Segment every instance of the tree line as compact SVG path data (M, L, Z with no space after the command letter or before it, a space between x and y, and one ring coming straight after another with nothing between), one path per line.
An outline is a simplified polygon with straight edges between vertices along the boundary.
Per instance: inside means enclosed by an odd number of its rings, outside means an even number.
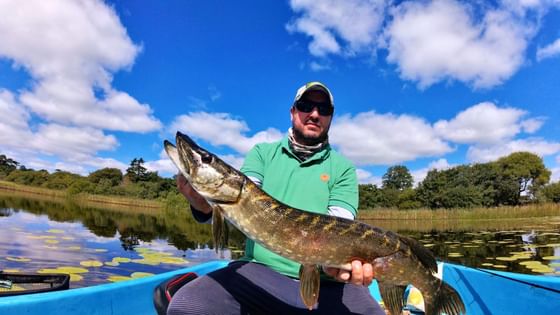
M145 199L158 199L165 200L170 194L174 195L178 193L174 179L160 177L157 172L148 171L144 166L144 160L140 158L134 158L124 173L118 168L104 168L91 172L87 177L58 169L51 173L45 170L35 170L27 168L16 161L0 154L0 180L10 181L19 184L52 189L65 190L71 195L82 193L131 197Z
M370 209L379 207L404 209L425 208L437 209L442 208L462 208L510 206L541 202L560 202L560 182L549 183L551 172L547 169L539 156L529 152L516 152L492 162L457 166L443 170L434 169L429 171L424 179L414 187L413 177L405 166L399 165L390 167L383 176L381 188L373 184L360 185L360 209Z
M503 205L515 206L528 203L547 202L560 202L560 182L550 183L550 173L539 156L529 152L516 152L492 162L456 166L445 170L434 169L429 171L424 179L416 185L410 172L406 166L400 165L391 166L383 176L381 185L359 184L360 209L391 208L405 209L428 208L434 209L447 208L496 207ZM29 169L5 155L0 155L0 179L26 185L64 190L71 194L85 193L107 195L126 196L145 199L160 199L177 198L178 193L174 178L162 178L155 172L148 171L144 166L144 159L134 158L124 173L118 168L105 168L94 171L87 176L83 176L60 170L50 173L45 170L37 170Z

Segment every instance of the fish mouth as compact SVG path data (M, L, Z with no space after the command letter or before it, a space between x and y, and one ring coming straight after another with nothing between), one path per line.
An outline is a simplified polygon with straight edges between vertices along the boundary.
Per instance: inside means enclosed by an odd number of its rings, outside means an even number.
M208 164L212 162L214 155L200 147L188 136L180 132L176 132L176 146L166 140L164 142L164 147L166 152L172 161L185 177L190 177L200 167L204 164Z

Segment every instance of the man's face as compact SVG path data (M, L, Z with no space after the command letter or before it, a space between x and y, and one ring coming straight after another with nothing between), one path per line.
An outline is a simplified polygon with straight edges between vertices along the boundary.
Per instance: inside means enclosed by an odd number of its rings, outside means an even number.
M313 145L321 142L326 139L332 118L332 115L324 116L319 114L318 108L314 107L311 112L307 113L298 110L293 106L290 111L291 113L292 126L297 143L298 142L305 145ZM325 103L329 102L327 95L320 91L307 91L302 98L305 101L310 101L316 103Z

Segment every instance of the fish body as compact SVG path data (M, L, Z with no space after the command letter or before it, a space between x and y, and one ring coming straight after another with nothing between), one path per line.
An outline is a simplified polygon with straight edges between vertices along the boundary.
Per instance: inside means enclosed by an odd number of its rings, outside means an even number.
M202 195L213 208L213 229L215 242L219 244L223 242L224 232L221 228L224 217L248 237L271 251L302 264L300 275L300 290L303 301L311 309L318 299L320 283L319 266L345 268L350 261L358 260L372 264L384 303L392 314L399 314L404 305L403 294L407 285L411 284L420 289L423 295L428 315L444 312L449 315L465 313L465 308L458 294L450 287L434 275L437 271L436 261L432 253L414 240L358 221L308 212L290 207L276 200L261 189L243 174L197 144L187 136L178 132L176 138L176 147L166 140L164 146L167 154L196 191Z

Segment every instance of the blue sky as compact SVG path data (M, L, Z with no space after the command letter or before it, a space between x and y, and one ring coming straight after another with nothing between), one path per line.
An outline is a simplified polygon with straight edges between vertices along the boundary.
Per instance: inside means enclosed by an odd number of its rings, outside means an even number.
M530 151L542 156L555 181L560 180L560 0L457 1L453 0L425 1L294 0L290 1L121 1L75 0L29 1L3 0L0 5L4 17L0 22L0 151L33 169L61 169L84 174L103 167L126 168L134 157L143 157L148 168L168 177L177 172L162 150L163 139L171 139L179 129L239 168L247 151L257 142L279 140L290 126L289 110L297 88L307 81L323 81L334 94L336 112L331 128L330 143L356 164L361 183L377 183L390 165L407 165L418 183L430 169L494 160L515 151Z

